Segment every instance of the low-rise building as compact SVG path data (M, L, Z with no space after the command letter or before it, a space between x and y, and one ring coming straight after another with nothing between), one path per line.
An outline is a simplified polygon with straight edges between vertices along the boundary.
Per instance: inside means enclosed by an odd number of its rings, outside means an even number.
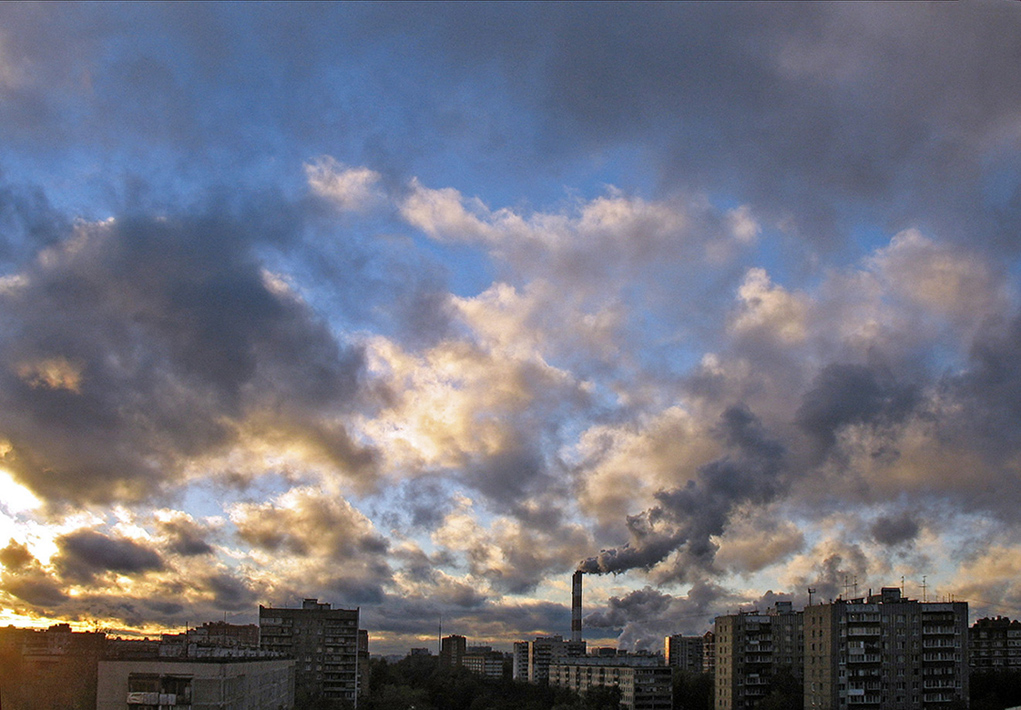
M294 661L290 659L256 659L224 658L204 660L184 659L105 660L99 662L95 710L153 710L157 708L187 708L191 710L218 710L225 707L234 710L289 710L294 707Z
M970 667L972 671L1005 670L1021 670L1021 622L1004 617L979 619L970 627L968 639Z
M503 678L504 657L502 653L494 651L490 648L489 650L476 649L472 652L466 653L462 660L462 666L476 674L492 678Z
M549 685L569 688L579 693L584 693L595 687L618 687L621 693L620 706L626 710L671 710L673 702L672 691L672 668L662 665L656 657L644 656L618 656L611 657L560 658L549 666Z

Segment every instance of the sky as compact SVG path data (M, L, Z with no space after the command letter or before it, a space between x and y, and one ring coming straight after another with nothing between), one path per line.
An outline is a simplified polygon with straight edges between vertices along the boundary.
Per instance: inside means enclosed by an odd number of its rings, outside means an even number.
M259 606L298 606L305 597L359 610L374 653L403 653L451 632L507 650L513 641L570 632L570 574L585 569L585 638L593 645L661 649L663 635L704 633L718 614L855 595L896 585L912 598L968 600L973 618L1021 613L1021 4L1004 0L954 3L406 4L2 3L0 15L0 626L72 622L75 628L150 635L212 620L256 623Z

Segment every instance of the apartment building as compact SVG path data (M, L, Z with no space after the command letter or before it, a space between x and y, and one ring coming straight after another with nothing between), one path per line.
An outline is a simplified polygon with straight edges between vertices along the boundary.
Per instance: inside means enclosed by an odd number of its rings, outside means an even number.
M703 655L702 672L710 674L714 674L716 665L715 650L715 636L714 631L709 630L703 636Z
M625 710L672 710L672 668L662 665L656 657L644 656L618 656L611 657L559 658L549 665L549 685L569 688L579 693L583 693L595 687L618 687L621 693L621 707Z
M462 662L463 667L476 674L492 678L502 678L504 674L504 654L493 650L491 646L484 645L480 646L468 646Z
M308 698L343 699L357 706L360 682L359 665L359 609L333 609L329 603L319 603L317 599L304 599L301 608L277 608L259 606L260 647L295 659L295 694L298 699ZM367 647L367 635L362 641Z
M561 635L538 637L528 644L528 681L535 683L548 683L550 664L555 660L563 658L577 658L586 656L586 642L566 641Z
M294 707L294 659L263 659L223 658L214 660L178 659L107 660L98 663L98 687L95 705L96 710L147 710L151 708L186 708L190 710L217 710L224 708L243 710L289 710Z
M804 613L804 705L807 710L833 710L847 708L882 710L923 710L950 707L952 702L968 699L968 608L965 602L922 602L902 597L898 588L883 588L879 594L859 599L843 600L808 607Z
M714 631L715 671L714 678L716 710L744 710L756 707L767 694L774 674L782 668L799 680L803 675L803 612L794 611L790 602L779 602L765 614L755 611L717 617Z
M1021 670L1021 622L1004 617L984 618L975 622L970 629L968 639L970 670L975 671L1004 670Z
M668 666L689 672L698 673L703 672L704 640L702 636L694 636L672 635L664 638L664 655Z
M456 668L462 666L464 656L466 655L466 637L458 635L451 635L441 639L441 646L439 658L440 666L446 668Z

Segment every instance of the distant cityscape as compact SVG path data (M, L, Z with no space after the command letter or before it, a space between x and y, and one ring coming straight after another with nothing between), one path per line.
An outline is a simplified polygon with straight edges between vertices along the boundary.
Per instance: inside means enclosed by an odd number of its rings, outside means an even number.
M863 708L890 710L968 707L971 675L1021 669L1021 622L1003 617L980 619L969 627L967 602L925 602L903 596L900 588L888 587L860 598L838 599L796 610L790 601L776 602L772 608L718 616L712 630L702 635L665 635L662 652L635 652L609 647L589 647L582 638L580 584L573 586L571 638L551 634L517 642L509 654L456 634L439 638L438 655L426 647L411 648L405 658L433 664L439 672L460 670L485 678L567 688L582 695L596 688L614 688L622 710L668 710L690 706L676 696L677 674L710 679L715 710L741 710L764 707L766 699L786 691L791 706L809 709ZM97 710L204 710L208 709L281 710L327 707L357 708L371 688L370 632L359 627L359 609L339 608L310 597L294 608L259 606L259 624L242 625L216 621L155 639L121 639L99 632L75 632L65 623L43 630L9 627L0 630L0 706L6 710L93 708Z

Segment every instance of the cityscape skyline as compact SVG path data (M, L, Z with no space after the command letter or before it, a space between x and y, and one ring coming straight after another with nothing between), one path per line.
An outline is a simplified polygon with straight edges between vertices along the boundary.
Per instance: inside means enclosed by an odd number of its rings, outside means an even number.
M210 619L257 624L257 610L315 598L359 612L376 654L432 645L439 628L501 647L548 633L572 636L572 573L584 571L584 635L589 644L658 649L665 634L703 634L718 614L902 586L907 597L967 600L973 618L1021 615L1021 398L1021 6L998 0L963 3L680 3L0 4L0 626L55 624L150 636Z

